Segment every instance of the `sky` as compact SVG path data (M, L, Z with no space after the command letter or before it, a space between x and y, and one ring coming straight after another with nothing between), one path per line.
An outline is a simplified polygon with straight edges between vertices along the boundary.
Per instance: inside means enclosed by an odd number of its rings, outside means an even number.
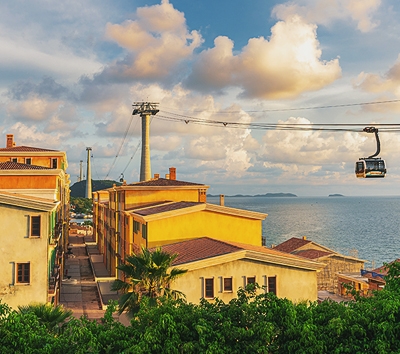
M361 157L372 155L377 150L374 135L363 132L363 126L400 123L400 6L397 0L302 0L288 1L186 0L138 1L132 0L96 1L7 0L0 2L0 126L5 147L6 134L13 134L17 144L66 151L69 163L68 170L72 184L78 181L81 160L86 175L87 146L92 148L92 179L123 179L130 183L139 182L141 145L141 118L131 113L134 102L156 102L160 111L151 118L150 129L151 171L163 177L174 166L179 180L207 184L211 194L240 194L293 193L299 196L324 196L335 193L359 196L400 196L400 132L380 131L381 157L385 160L388 172L384 179L357 179L354 173L354 164ZM258 129L255 123L298 125L338 124L342 130ZM354 132L342 124L360 124Z

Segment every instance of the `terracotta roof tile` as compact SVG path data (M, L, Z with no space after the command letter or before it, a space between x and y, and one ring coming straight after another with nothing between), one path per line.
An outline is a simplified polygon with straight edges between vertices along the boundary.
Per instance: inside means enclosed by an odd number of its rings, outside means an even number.
M156 214L170 211L175 210L186 208L201 204L205 204L204 203L194 202L171 202L173 203L168 203L160 205L152 206L143 208L136 210L132 211L136 214L144 216Z
M304 250L293 253L291 253L305 258L312 259L316 259L322 257L328 256L333 254L332 252L328 252L314 249L310 249L308 250Z
M60 152L57 150L55 150L40 148L25 146L17 146L13 147L5 148L0 148L0 152L47 152L45 151L54 152Z
M214 257L239 251L241 248L218 240L212 239L208 237L203 237L201 238L195 239L167 245L162 246L162 250L171 254L178 254L178 256L172 265L178 265L192 262L200 260Z
M196 183L181 181L168 179L160 178L158 179L157 179L146 181L129 184L129 186L147 186L152 187L152 186L156 187L161 186L206 186L203 184Z
M265 254L280 256L285 258L300 259L297 256L277 251L274 249L264 247L233 242L216 240L208 237L204 237L162 246L162 250L172 254L178 253L178 258L174 261L174 265L178 265L227 254L245 250L259 252Z
M278 250L279 251L290 253L306 244L311 242L311 241L294 237L274 247L274 249Z
M0 165L0 170L48 170L52 168L50 168L41 166L26 164L8 161L6 162L1 162Z

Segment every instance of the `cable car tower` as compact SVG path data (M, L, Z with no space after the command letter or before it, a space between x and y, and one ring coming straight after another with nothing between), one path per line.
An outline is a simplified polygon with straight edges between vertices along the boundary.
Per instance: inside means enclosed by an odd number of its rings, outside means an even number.
M151 180L150 147L149 143L150 137L150 133L149 129L150 123L150 115L155 115L160 111L157 107L158 103L142 102L134 102L132 106L133 106L133 110L132 115L140 115L142 119L142 150L140 172L140 181Z
M366 158L359 158L359 161L356 162L355 169L355 173L357 178L381 178L385 177L386 172L385 163L380 157L376 157L380 152L380 142L378 134L378 129L374 127L365 127L362 131L369 133L374 133L375 135L377 145L377 149L375 153Z

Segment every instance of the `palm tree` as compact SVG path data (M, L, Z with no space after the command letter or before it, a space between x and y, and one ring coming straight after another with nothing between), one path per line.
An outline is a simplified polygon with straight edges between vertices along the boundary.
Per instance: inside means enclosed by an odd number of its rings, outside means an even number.
M119 300L119 315L126 310L131 313L135 313L139 310L141 301L143 297L148 298L149 306L157 306L161 297L178 299L186 296L181 292L170 288L170 284L178 277L187 272L187 270L176 268L170 269L174 261L178 255L165 252L158 248L154 251L150 251L142 246L141 254L133 254L126 257L124 264L117 267L125 274L125 281L119 279L115 280L112 286L112 290L117 291L121 291L124 293Z
M51 304L39 303L34 303L24 306L18 306L20 314L33 313L37 317L40 323L45 325L48 331L56 333L59 333L61 327L59 326L63 323L72 315L72 311L64 309L63 305L52 306Z

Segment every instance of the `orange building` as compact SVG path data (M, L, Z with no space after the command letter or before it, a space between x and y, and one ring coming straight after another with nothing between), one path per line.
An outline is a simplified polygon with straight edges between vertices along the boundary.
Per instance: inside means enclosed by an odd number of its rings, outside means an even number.
M15 251L8 249L7 253L10 258L9 263L15 262L11 259L13 254L19 254L26 264L35 264L34 268L26 268L33 276L26 274L26 279L35 279L36 284L29 283L30 287L24 288L24 297L18 297L18 293L14 293L16 298L21 299L27 303L22 303L18 300L16 305L24 305L31 301L28 289L37 292L37 284L49 283L46 288L49 296L45 299L51 302L57 302L59 294L58 290L61 284L59 275L63 270L63 252L66 248L68 241L69 213L69 189L70 181L66 169L68 165L65 152L26 146L16 146L13 135L9 134L6 141L6 148L0 148L0 193L5 194L4 202L0 202L0 207L6 211L9 218L22 229L11 244L15 247ZM24 247L21 255L21 243L24 238L24 234L29 235L32 228L40 230L38 238L47 240L41 245L47 245L47 251L40 252L31 247ZM0 287L13 284L10 274L3 270L0 279ZM10 237L6 231L0 235L0 243L3 237ZM38 269L46 270L38 273ZM39 245L39 240L34 242ZM9 271L15 273L14 269ZM42 279L47 279L45 283Z

